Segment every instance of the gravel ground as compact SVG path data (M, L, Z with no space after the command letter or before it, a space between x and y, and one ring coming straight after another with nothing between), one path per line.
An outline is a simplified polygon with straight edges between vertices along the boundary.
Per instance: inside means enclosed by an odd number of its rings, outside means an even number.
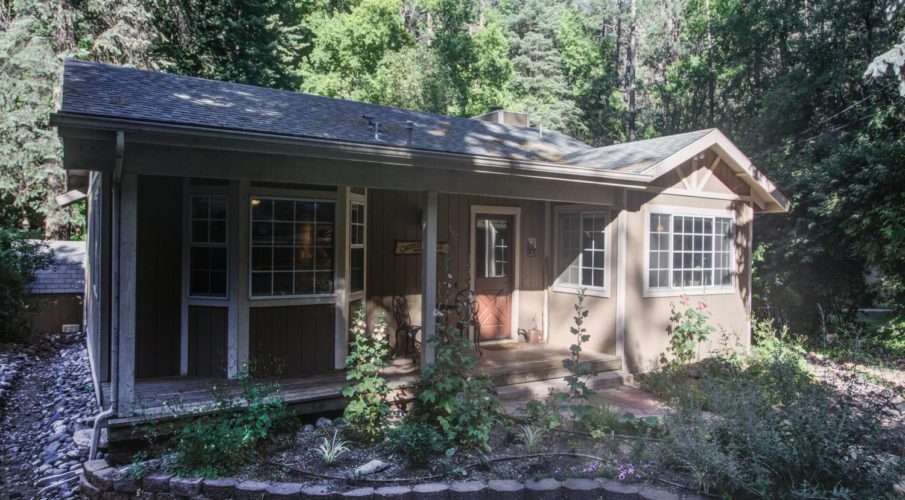
M78 431L89 428L89 418L98 412L95 401L83 333L53 335L42 338L32 345L0 345L0 451L0 489L4 498L69 498L77 495L77 479L69 472L77 471L87 458L88 450L76 445L73 436ZM59 481L65 481L57 487L45 488Z

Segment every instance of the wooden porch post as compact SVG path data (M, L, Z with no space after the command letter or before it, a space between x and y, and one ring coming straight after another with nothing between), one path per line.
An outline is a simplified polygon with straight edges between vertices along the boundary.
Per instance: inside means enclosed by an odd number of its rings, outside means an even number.
M336 294L335 313L334 352L334 368L341 371L345 366L345 359L348 353L349 333L348 328L349 320L350 268L349 261L350 257L349 246L349 226L348 222L349 212L349 186L338 186L336 204L336 251L334 260L336 268L335 296Z
M430 341L435 335L436 322L434 316L437 298L437 246L438 196L436 191L426 191L424 195L424 204L422 226L422 240L423 244L422 259L422 313L421 324L422 328L421 349L421 361L423 366L434 361L434 347Z
M120 206L119 221L112 222L119 225L119 241L113 243L119 245L119 261L114 264L118 266L119 291L118 318L113 318L119 324L119 343L118 356L119 360L118 401L117 413L121 416L129 415L133 412L136 357L135 341L136 323L137 224L138 208L137 204L138 190L138 174L123 174L120 189Z

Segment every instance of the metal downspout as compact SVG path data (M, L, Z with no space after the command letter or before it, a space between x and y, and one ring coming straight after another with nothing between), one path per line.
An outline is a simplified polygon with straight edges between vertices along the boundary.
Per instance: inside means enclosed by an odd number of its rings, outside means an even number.
M117 413L119 381L119 306L120 288L119 271L120 267L119 258L119 234L121 201L120 196L120 189L124 152L124 134L121 130L116 133L116 146L112 188L111 241L111 283L112 287L111 300L111 375L110 406L94 417L93 431L89 454L90 461L96 459L101 431L105 423Z

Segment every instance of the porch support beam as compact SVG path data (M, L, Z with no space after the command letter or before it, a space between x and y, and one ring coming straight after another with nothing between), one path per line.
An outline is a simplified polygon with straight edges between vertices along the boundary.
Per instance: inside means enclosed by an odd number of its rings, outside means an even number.
M436 324L434 316L437 298L437 249L438 203L438 195L436 191L424 191L422 230L423 234L422 239L423 244L422 259L422 292L421 343L421 358L422 366L433 362L435 354L434 347L430 341L436 335Z
M348 186L337 186L336 213L336 256L334 260L335 264L336 281L335 292L336 297L335 310L335 323L334 368L338 370L345 368L345 359L347 355L349 342L349 285L350 281L349 262L350 255L349 250L349 227L348 223L349 211L349 204L348 200L350 191Z
M118 405L117 412L119 416L129 415L133 412L135 380L136 352L135 346L136 328L136 302L137 224L138 208L137 204L138 188L138 175L124 173L121 180L119 221L112 222L119 225L119 241L113 243L119 245L119 261L114 264L118 266L119 289L118 304L118 317L113 320L118 321L119 333L118 365L119 377L117 386L118 394Z
M621 359L623 370L625 367L625 334L626 312L626 269L627 235L627 192L623 189L620 194L621 199L620 208L617 218L617 276L616 299L616 355Z

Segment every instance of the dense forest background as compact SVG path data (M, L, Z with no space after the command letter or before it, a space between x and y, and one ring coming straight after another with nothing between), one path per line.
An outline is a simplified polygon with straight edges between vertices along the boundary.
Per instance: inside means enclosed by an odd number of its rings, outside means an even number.
M0 225L47 237L80 237L84 230L83 208L58 209L52 199L64 189L60 142L48 124L48 114L58 106L62 60L73 57L465 116L500 107L529 112L534 123L566 132L592 144L601 145L715 126L732 138L794 201L789 215L764 215L756 219L756 302L758 310L808 329L818 324L820 310L845 316L861 305L902 303L905 294L905 129L901 83L905 18L895 4L876 0L7 0L0 2Z

